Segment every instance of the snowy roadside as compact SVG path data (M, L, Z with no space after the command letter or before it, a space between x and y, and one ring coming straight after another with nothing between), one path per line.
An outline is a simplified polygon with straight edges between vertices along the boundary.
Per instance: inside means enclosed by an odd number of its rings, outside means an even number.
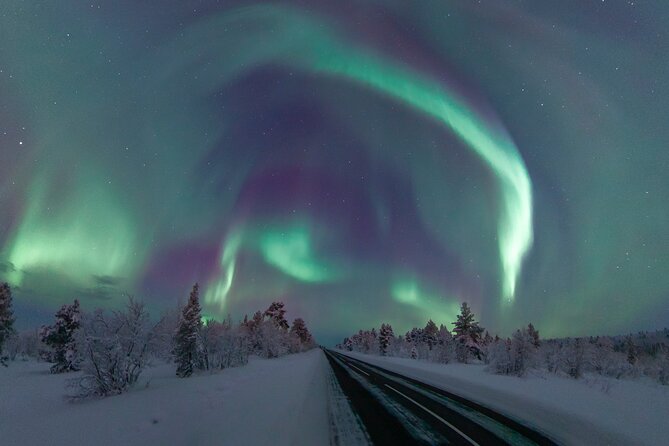
M348 399L343 392L331 367L326 364L327 368L328 394L328 410L330 422L330 445L335 446L366 446L372 443L358 415L354 412Z
M449 391L490 407L549 434L559 442L570 445L595 445L666 444L669 433L669 426L666 420L669 413L669 388L658 384L604 378L575 380L553 376L519 378L487 374L482 365L448 364L439 364L403 358L377 356L345 351L340 352Z
M203 374L184 379L174 377L174 366L161 366L147 369L136 388L125 394L98 400L73 403L65 399L65 382L72 374L51 375L48 371L49 364L33 362L12 362L9 368L0 367L0 438L3 445L129 445L159 444L164 445L208 445L212 444L257 445L265 444L280 445L329 444L329 419L325 401L328 392L327 363L319 348L307 352L269 360L253 358L247 366L229 369L213 374Z

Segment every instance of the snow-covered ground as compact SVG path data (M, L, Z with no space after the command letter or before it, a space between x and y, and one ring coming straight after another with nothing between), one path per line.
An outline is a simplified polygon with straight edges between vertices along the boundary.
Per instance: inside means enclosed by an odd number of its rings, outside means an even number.
M146 369L137 388L126 394L92 401L72 402L65 399L65 382L72 374L50 375L46 363L15 361L8 368L0 367L0 444L5 445L164 445L326 445L329 441L327 362L319 348L308 352L269 360L253 358L247 366L229 369L213 374L199 375L186 379L175 378L173 366L162 366Z
M669 445L669 387L653 383L592 377L578 380L548 375L522 378L495 375L485 372L483 365L439 364L403 358L392 358L342 351L340 352L449 391L485 405L546 432L561 443L572 445Z

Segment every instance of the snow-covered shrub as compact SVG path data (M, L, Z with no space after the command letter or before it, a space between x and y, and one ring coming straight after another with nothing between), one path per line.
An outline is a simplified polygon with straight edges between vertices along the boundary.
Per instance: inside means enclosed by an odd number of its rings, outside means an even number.
M535 367L537 356L537 339L530 329L523 328L514 332L511 341L510 355L512 362L512 372L518 376L524 376L528 369Z
M573 339L569 339L566 347L561 350L562 353L561 362L564 366L564 371L573 378L580 378L583 374L586 363L587 354L586 350L587 344L582 338L577 338Z
M264 358L274 358L282 356L289 352L289 338L288 331L282 327L276 324L271 320L266 320L261 323L259 330L260 347L255 353Z
M613 350L613 345L609 338L604 337L591 340L591 347L590 364L595 373L602 375L606 375L610 376L615 366L615 357L616 353Z
M536 367L538 355L537 349L538 343L538 338L528 327L515 331L511 339L493 341L487 348L487 354L486 361L488 364L487 370L497 374L513 374L519 376L524 376L528 369Z
M548 372L556 374L561 371L562 365L562 351L563 345L562 341L550 340L543 342L540 348L540 353L544 367Z
M669 385L669 355L662 359L659 365L658 376L658 381L663 385Z
M247 337L240 327L233 327L229 319L221 323L213 320L206 323L201 330L201 336L205 357L205 367L208 369L221 369L245 365L248 361L248 354Z
M83 317L81 329L77 332L77 341L81 355L81 364L82 376L70 380L70 387L76 391L75 397L105 396L122 393L134 385L139 378L148 360L148 349L152 334L149 324L149 316L143 304L130 297L125 311L117 311L108 316L101 310L97 310L92 314Z
M5 347L5 352L8 358L13 361L17 359L38 358L39 356L39 340L38 331L35 329L23 331L9 338Z
M445 326L441 325L436 336L437 341L435 345L429 353L429 360L440 363L450 363L455 357L455 345L452 336Z
M488 363L487 370L493 373L506 375L512 373L514 369L514 360L512 357L512 345L511 340L502 340L500 339L489 345L488 350L487 359Z
M174 334L176 333L180 318L180 308L174 308L164 312L159 321L154 327L149 348L150 357L171 363L174 359L173 355L174 349Z

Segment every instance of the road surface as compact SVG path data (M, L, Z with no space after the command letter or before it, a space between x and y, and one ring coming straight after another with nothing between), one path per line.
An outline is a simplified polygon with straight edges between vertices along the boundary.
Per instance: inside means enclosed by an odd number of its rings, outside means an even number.
M446 391L331 350L323 349L340 386L360 420L374 445L440 445L444 444L463 445L557 445L545 435L488 408Z

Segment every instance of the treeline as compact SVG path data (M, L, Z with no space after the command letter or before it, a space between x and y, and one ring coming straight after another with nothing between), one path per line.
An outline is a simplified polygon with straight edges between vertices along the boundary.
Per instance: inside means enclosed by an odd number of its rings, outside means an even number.
M290 326L285 317L286 311L282 302L274 302L264 311L258 311L249 319L246 315L240 323L233 323L230 317L222 321L203 320L199 299L199 286L195 283L185 306L165 313L157 322L152 322L144 304L130 297L124 310L83 312L78 301L63 306L56 312L54 324L20 333L15 332L10 286L5 283L0 285L0 359L4 365L18 357L39 359L52 363L51 373L80 372L69 381L69 387L74 390L74 397L104 396L122 393L134 385L147 365L153 360L173 362L178 377L187 377L198 371L217 370L246 364L250 355L272 358L308 350L317 346L304 321L297 317Z
M646 377L669 386L669 329L650 333L642 332L625 336L606 336L552 339L541 339L538 331L531 323L517 330L508 338L493 337L478 322L467 303L463 303L452 329L442 324L438 326L430 319L424 328L413 328L403 335L396 336L390 324L383 323L379 329L361 330L343 340L336 348L364 353L419 359L440 363L458 362L463 363L475 362L485 364L487 371L497 374L524 376L530 371L580 378L589 373L618 379Z

